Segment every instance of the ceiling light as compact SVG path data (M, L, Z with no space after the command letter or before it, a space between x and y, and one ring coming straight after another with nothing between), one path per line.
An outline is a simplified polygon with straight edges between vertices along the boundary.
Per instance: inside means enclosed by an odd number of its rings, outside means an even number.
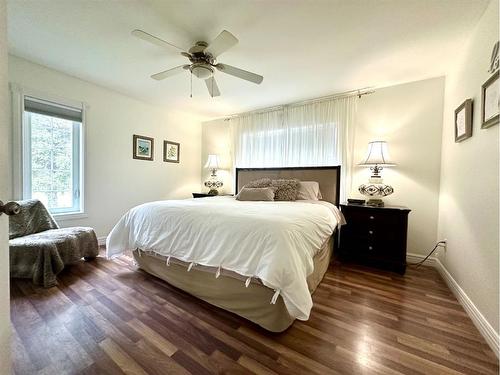
M202 79L206 79L212 76L213 74L213 70L210 66L205 64L201 65L199 65L193 64L191 68L190 69L193 75L194 75L198 78Z

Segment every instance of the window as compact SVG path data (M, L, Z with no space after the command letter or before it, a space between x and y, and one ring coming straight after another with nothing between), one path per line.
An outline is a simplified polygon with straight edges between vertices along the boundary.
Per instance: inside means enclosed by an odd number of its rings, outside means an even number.
M23 106L23 157L22 186L24 199L40 199L52 214L71 214L83 212L82 186L83 179L82 172L82 128L83 114L81 108L76 108L24 95Z

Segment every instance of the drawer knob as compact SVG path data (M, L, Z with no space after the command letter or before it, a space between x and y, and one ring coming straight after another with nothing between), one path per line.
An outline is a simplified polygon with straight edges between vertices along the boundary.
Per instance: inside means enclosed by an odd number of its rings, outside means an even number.
M374 231L370 230L367 232L371 235L374 233L372 232Z
M370 216L369 219L372 220L374 219L374 216Z
M368 250L373 250L373 248L374 247L370 246L369 245Z

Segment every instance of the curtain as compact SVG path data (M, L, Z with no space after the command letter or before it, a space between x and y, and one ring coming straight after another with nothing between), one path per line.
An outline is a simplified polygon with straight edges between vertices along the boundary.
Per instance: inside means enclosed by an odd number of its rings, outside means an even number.
M309 166L328 166L341 165L341 199L345 198L350 188L353 128L356 109L357 98L353 96L271 109L267 111L244 114L230 119L233 142L233 158L235 167L286 167Z

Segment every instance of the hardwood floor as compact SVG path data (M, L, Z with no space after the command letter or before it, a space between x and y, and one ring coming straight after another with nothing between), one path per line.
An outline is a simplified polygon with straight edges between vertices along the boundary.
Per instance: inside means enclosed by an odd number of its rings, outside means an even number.
M92 262L82 263L65 270L60 277L59 286L49 289L34 288L28 280L11 280L11 308L13 327L13 367L16 374L208 374L212 373L247 374L489 374L498 374L498 361L457 301L433 268L409 269L405 276L353 266L332 265L313 297L314 305L309 322L296 321L290 329L280 334L271 334L239 317L211 306L141 271L136 271L130 258L122 257L111 261L100 257Z

